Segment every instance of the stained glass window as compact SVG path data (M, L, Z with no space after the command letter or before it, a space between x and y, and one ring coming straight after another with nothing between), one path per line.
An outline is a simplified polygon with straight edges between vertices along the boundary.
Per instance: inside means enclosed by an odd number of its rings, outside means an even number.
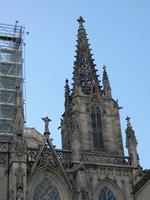
M99 108L95 108L97 109L93 109L91 115L92 124L93 132L93 139L94 147L97 149L102 149L104 148L103 137L102 128L101 113Z
M104 186L101 190L100 194L99 195L98 200L116 200L116 198L111 190L111 189L106 186Z
M44 178L36 187L34 192L33 199L34 200L60 200L59 194L56 188L53 183L52 183L50 179L46 178Z

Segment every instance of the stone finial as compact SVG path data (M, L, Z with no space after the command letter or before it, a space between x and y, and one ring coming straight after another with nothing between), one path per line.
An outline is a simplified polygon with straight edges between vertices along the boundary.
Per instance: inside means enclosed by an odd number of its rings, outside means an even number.
M107 98L112 98L111 89L108 75L106 70L106 66L104 64L103 66L103 83L104 93Z
M52 120L47 117L41 119L45 122L45 128L44 135L48 134L49 135L50 135L49 128L49 122L52 121Z
M70 95L70 90L69 83L68 79L66 79L65 84L65 106L67 107L69 103Z
M78 24L83 24L85 21L81 15L78 20L77 18L77 21L80 23Z
M128 115L126 119L127 123L127 128L131 128L132 127L131 124L130 119L131 119Z
M108 79L107 70L106 72L106 67L107 66L103 65L103 81L106 79Z
M139 166L139 157L137 151L137 143L138 145L134 130L133 129L131 125L130 118L128 115L126 119L127 123L126 136L126 148L127 146L129 156L131 160L132 165L137 166L135 167Z

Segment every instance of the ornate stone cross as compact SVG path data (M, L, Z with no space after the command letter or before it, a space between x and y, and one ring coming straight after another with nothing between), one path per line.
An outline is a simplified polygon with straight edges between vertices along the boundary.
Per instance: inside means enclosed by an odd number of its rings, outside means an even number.
M49 129L49 122L52 120L47 117L44 118L41 119L45 122L45 129L44 134L50 134Z

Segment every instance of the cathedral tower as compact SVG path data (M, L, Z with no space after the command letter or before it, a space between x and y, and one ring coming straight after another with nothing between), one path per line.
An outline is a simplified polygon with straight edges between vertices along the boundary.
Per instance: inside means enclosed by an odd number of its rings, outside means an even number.
M108 153L113 155L117 155L124 156L120 123L119 109L118 102L113 99L111 93L111 89L107 72L105 65L103 68L103 85L100 84L92 55L91 50L88 43L87 35L85 29L83 25L84 21L82 17L78 19L79 24L76 55L76 59L74 63L73 82L73 88L71 93L68 83L68 79L66 82L65 89L65 111L63 120L62 125L62 133L63 149L68 149L73 150L75 154L86 151L91 152ZM76 159L80 161L80 157L76 155Z
M119 110L120 108L117 101L113 100L108 74L106 70L106 66L103 66L103 71L102 84L100 81L95 65L88 40L86 31L84 27L84 21L82 17L78 18L79 25L76 48L77 47L74 65L73 78L73 88L70 90L69 81L66 79L65 92L65 111L61 122L62 134L62 146L63 150L70 150L72 153L72 165L71 169L74 177L74 187L76 191L76 199L81 200L101 200L105 199L116 200L131 200L132 198L131 192L132 188L131 181L133 172L137 170L139 164L137 158L136 145L137 145L134 133L128 121L126 132L127 138L127 146L130 157L125 157L122 139Z

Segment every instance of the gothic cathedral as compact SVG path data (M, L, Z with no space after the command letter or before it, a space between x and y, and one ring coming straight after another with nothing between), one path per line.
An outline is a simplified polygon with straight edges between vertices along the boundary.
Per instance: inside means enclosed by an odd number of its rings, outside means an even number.
M97 72L89 45L83 19L81 16L78 20L79 24L77 39L77 47L74 65L73 78L73 86L70 90L69 81L66 79L65 90L65 110L62 116L61 123L62 149L56 149L52 142L51 135L49 131L49 125L50 119L47 117L43 118L45 125L45 130L43 135L33 128L24 128L24 113L22 101L22 95L19 87L16 87L16 93L12 127L13 134L7 135L0 135L0 200L134 200L132 192L134 183L142 172L139 162L139 158L137 152L137 142L136 137L131 125L130 118L127 116L126 141L126 146L128 150L128 156L124 156L124 149L122 139L118 102L113 99L108 74L104 65L103 70L103 79L101 84L98 78Z

